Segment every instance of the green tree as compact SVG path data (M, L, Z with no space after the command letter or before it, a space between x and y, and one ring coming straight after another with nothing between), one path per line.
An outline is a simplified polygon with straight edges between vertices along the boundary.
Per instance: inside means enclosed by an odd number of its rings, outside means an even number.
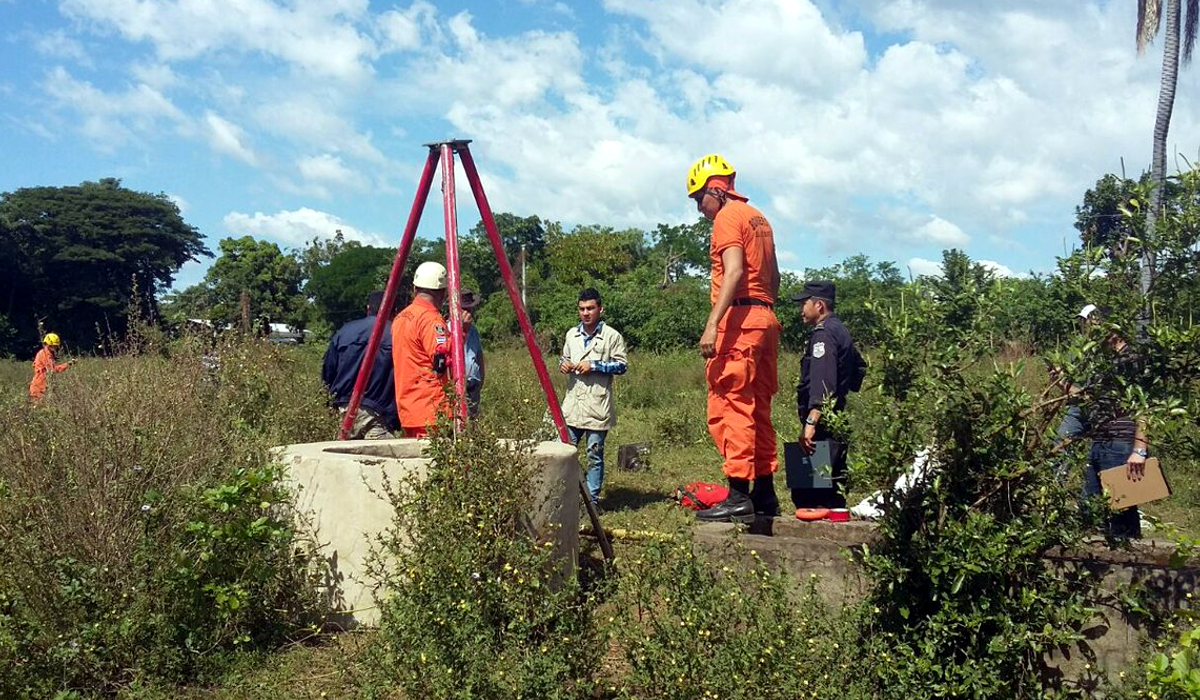
M583 287L593 284L600 280L611 280L623 273L633 269L645 256L645 238L641 231L634 229L617 231L607 226L577 226L570 233L562 234L555 232L549 237L547 249L547 260L550 276L558 282L567 286Z
M686 276L706 275L709 267L709 251L712 222L701 216L696 222L689 224L673 225L659 224L649 236L652 244L652 255L662 267L663 276L660 286L664 287Z
M294 257L284 254L276 244L246 236L241 238L227 238L219 242L220 255L205 276L205 292L196 294L208 304L207 317L218 325L237 325L243 316L243 297L251 321L257 323L261 330L268 323L277 322L299 327L304 325L306 300L300 290L302 275L300 265ZM185 294L193 294L192 290L185 290Z
M1200 0L1187 0L1186 20L1182 11L1182 0L1139 0L1138 9L1136 41L1139 54L1144 52L1146 46L1159 32L1165 13L1164 49L1153 139L1151 178L1154 187L1151 191L1146 221L1147 240L1151 242L1157 233L1156 225L1165 192L1166 174L1166 146L1181 61L1180 40L1183 40L1182 63L1186 64L1191 58L1200 21ZM1142 296L1149 296L1155 262L1153 242L1142 245L1142 264L1140 274Z
M66 342L87 348L98 341L98 332L123 332L131 301L136 300L142 313L150 317L157 313L156 293L169 287L182 264L210 255L197 229L184 221L177 206L164 194L141 193L122 187L119 180L110 178L75 186L23 188L0 196L0 311L16 330L16 340L7 349L27 352L36 347L39 320L56 329Z
M496 225L507 258L516 275L521 275L520 265L524 254L524 262L532 268L541 264L547 243L547 228L538 216L523 217L510 213L502 212L494 215ZM499 266L482 220L471 229L470 234L459 241L460 265L465 276L469 274L478 283L480 292L485 298L504 288Z
M344 249L335 255L324 265L314 270L305 287L305 291L312 298L317 314L334 329L349 321L362 316L367 297L373 290L383 290L395 256L395 250L365 246L354 246Z
M874 345L879 335L879 319L875 309L882 303L889 303L897 300L904 285L904 279L895 263L888 261L872 262L865 254L856 254L833 266L805 271L805 280L829 279L836 284L836 313L851 332L857 343L865 345ZM788 297L784 297L781 289L781 300L790 301Z
M345 239L344 235L339 228L332 238L313 237L303 248L296 250L294 254L300 266L304 280L310 280L318 270L327 265L338 255L345 251L359 247L363 245L357 241Z
M957 249L943 250L942 275L921 277L939 304L943 321L949 329L965 332L973 328L982 317L982 312L991 301L990 292L994 290L995 274L991 269L977 262L972 261L966 253Z

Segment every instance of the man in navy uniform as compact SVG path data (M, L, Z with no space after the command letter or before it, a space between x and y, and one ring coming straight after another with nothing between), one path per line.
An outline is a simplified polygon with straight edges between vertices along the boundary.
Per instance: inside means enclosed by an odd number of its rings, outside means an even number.
M334 404L344 412L349 402L384 293L376 290L368 298L365 317L347 323L332 337L325 355L322 370L322 379L332 395ZM390 439L399 428L395 398L391 349L390 323L386 323L371 373L348 439Z
M832 435L822 418L823 412L844 410L847 394L860 388L865 369L865 364L848 331L834 313L836 290L832 281L812 281L806 283L802 292L793 296L793 300L801 305L801 315L804 322L813 328L802 361L800 382L797 388L797 403L800 419L803 425L800 444L806 454L814 454L817 441L829 441L833 488L792 488L792 498L796 508L845 508L846 443Z

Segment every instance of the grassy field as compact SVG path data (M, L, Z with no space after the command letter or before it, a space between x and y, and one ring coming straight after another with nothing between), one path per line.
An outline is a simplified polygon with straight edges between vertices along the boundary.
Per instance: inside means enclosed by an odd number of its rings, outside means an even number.
M604 525L610 528L675 532L692 522L692 515L669 500L675 487L691 481L722 481L720 459L706 431L703 362L695 353L648 355L633 354L628 374L615 379L619 421L607 440L608 471L602 500ZM283 653L245 657L224 674L200 687L158 687L135 684L120 690L120 697L146 700L162 698L212 698L216 699L356 697L363 691L360 662L375 633L368 632L331 636L291 646ZM548 435L545 405L528 357L523 349L507 349L488 353L488 379L483 392L484 422L513 437ZM321 407L318 377L321 347L280 348L278 358L289 365L288 371L270 380L291 382L292 408L273 406L273 420L288 421L287 428L271 432L289 440L331 438L337 424L333 413ZM48 404L86 400L87 392L118 373L141 371L146 382L171 368L161 357L126 358L82 358L69 372L53 376ZM1147 509L1150 516L1187 532L1200 532L1200 519L1196 507L1200 502L1196 464L1163 455L1176 495ZM791 439L800 432L794 404L794 388L800 364L797 355L785 354L780 361L780 390L772 412L780 440ZM7 407L10 419L21 414L31 363L0 360L0 407ZM651 442L650 469L636 472L618 470L616 460L619 445ZM1040 363L1028 363L1021 380L1034 390L1046 382ZM860 496L878 485L856 483L852 496ZM552 378L561 397L563 377L553 371ZM777 487L784 505L788 501L780 479ZM853 421L857 402L852 398L849 411ZM627 552L630 545L618 543L619 552ZM596 558L595 547L583 554ZM169 414L156 420L170 422Z

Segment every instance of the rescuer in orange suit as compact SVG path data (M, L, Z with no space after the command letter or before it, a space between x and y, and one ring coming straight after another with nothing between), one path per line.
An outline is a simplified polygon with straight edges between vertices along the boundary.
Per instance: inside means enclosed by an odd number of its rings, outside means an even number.
M33 363L34 369L34 375L29 388L29 396L35 402L39 401L45 394L47 390L47 378L50 373L57 373L66 371L73 362L73 360L66 363L56 363L55 356L61 343L59 336L55 333L48 333L43 337L42 347L36 355Z
M733 189L737 171L722 157L713 153L697 161L687 174L687 195L696 201L698 210L713 223L710 245L712 308L700 340L700 352L706 359L708 428L724 461L723 469L729 483L728 499L696 514L701 520L751 522L757 515L772 517L779 515L779 505L773 486L773 476L778 467L776 436L771 420L772 397L778 388L777 365L781 327L773 311L780 283L772 227L762 213L747 203L747 198Z
M392 355L395 373L395 390L399 421L407 437L425 437L440 413L448 414L445 387L448 376L450 338L448 326L440 311L447 294L447 274L444 265L430 261L417 266L414 277L414 300L392 322Z

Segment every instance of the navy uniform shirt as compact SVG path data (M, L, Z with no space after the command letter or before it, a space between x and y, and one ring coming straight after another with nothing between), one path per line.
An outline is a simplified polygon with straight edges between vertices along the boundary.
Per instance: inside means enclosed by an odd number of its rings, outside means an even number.
M797 388L797 404L801 423L807 418L810 409L817 408L824 410L840 410L844 408L846 395L849 391L849 377L857 355L850 334L835 314L830 314L814 328L809 338L802 362L800 383ZM833 406L826 405L824 399L827 394L833 396Z
M346 323L332 338L325 355L322 370L322 379L333 396L337 406L344 407L349 404L358 373L376 318L372 315ZM389 430L399 429L394 387L390 323L386 323L371 374L360 404L381 417Z

